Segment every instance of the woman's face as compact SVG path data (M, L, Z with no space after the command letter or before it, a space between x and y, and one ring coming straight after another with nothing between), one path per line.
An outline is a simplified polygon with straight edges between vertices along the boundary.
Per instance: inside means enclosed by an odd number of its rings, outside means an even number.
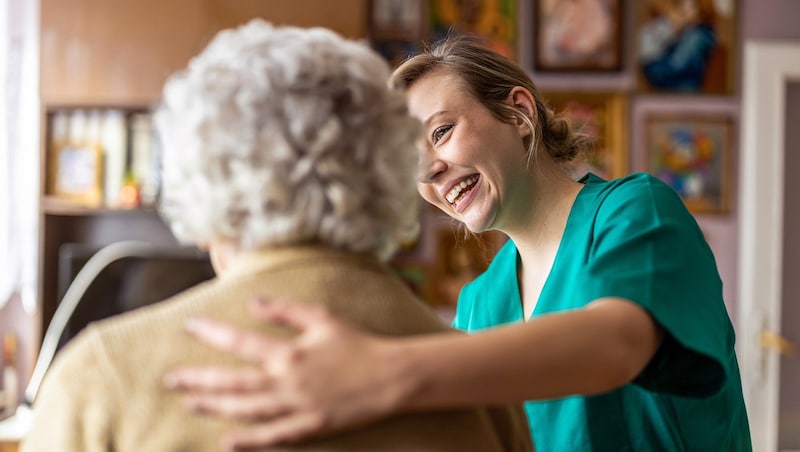
M427 74L413 83L408 91L409 111L423 123L423 138L420 143L420 165L418 173L418 189L423 198L457 220L463 222L473 233L494 229L503 229L504 225L513 220L513 209L503 208L515 204L514 199L527 195L526 184L529 176L526 151L522 137L528 133L519 126L500 121L464 88L462 78L443 70L439 70Z

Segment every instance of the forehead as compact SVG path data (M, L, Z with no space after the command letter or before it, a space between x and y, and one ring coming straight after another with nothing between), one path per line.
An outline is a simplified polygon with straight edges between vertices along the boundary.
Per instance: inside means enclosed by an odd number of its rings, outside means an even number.
M426 121L433 114L446 111L455 111L464 109L478 103L467 88L463 79L450 71L439 69L426 74L415 81L409 88L407 92L409 112L422 121Z

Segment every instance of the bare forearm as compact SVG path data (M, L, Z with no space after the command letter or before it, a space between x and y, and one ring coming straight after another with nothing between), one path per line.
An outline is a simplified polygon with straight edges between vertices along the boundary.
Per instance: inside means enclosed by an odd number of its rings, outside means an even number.
M644 311L587 308L582 310L543 316L529 323L499 328L472 335L451 335L410 339L404 344L397 358L403 374L404 395L400 402L402 408L412 410L422 408L459 406L475 404L489 404L561 397L574 394L593 394L605 392L629 382L647 363L659 344L660 334L655 324Z

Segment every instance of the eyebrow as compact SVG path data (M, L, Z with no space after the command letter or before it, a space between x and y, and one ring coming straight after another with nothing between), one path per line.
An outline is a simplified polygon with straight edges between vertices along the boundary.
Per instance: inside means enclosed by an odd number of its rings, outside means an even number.
M424 127L428 127L432 121L436 118L445 114L449 112L445 110L441 110L431 114L424 122L423 120L423 125Z

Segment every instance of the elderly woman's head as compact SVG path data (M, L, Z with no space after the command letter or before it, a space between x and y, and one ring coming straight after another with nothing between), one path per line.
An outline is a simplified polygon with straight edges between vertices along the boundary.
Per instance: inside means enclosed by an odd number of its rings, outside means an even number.
M163 185L161 211L179 239L201 245L224 241L244 250L303 243L321 243L352 251L372 253L385 259L402 243L413 238L417 231L417 196L414 177L417 154L418 123L407 112L403 95L386 87L390 72L387 62L363 44L345 39L328 30L273 26L257 19L245 25L219 33L204 51L191 61L187 69L174 75L165 85L163 102L156 114L156 124L163 143Z

